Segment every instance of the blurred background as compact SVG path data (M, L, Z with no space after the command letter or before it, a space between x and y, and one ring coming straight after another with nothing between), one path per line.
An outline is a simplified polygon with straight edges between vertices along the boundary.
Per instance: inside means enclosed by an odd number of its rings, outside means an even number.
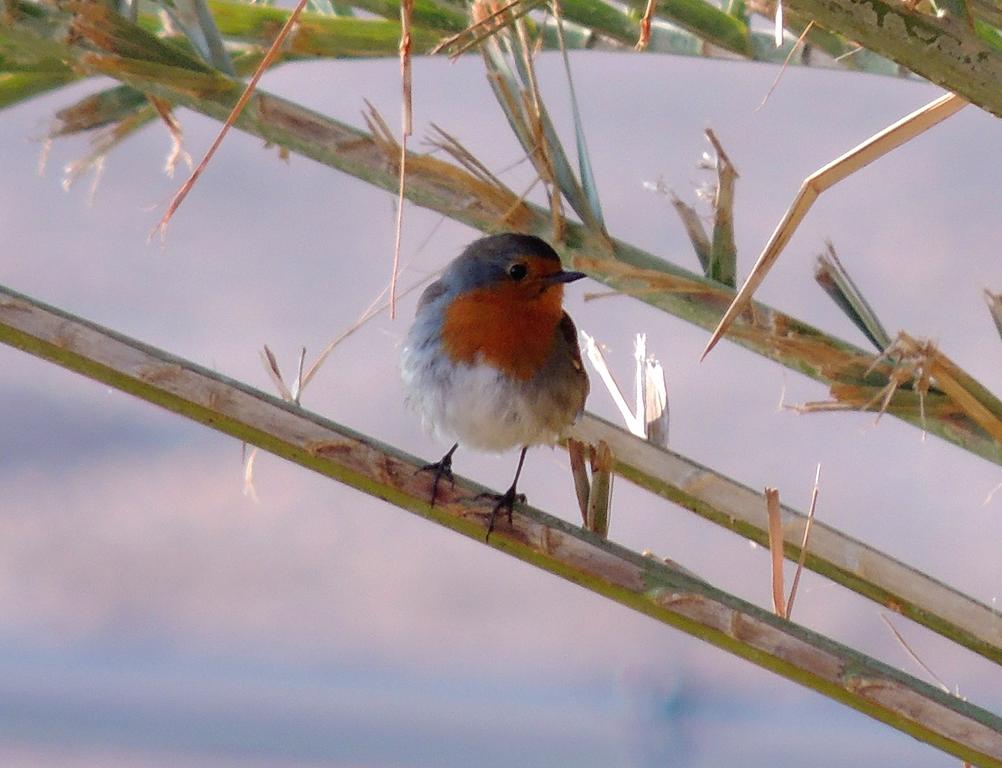
M244 494L241 444L7 347L0 347L0 764L17 768L104 766L800 766L945 765L953 761L923 744L647 618L411 515L264 454L255 463L256 500ZM0 281L11 288L272 392L258 352L266 342L290 375L303 345L309 359L360 315L388 283L394 236L394 198L359 181L234 131L174 219L164 246L146 240L180 181L162 174L170 137L153 125L112 152L92 196L89 176L64 192L62 167L88 153L80 138L55 143L40 174L43 141L55 110L108 84L94 80L0 114ZM584 280L568 289L568 308L580 327L600 340L624 386L631 386L633 336L641 330L668 372L673 448L754 488L777 485L786 504L807 509L817 463L823 464L818 518L994 606L1000 589L1002 518L999 468L893 419L854 414L800 416L779 406L825 398L824 388L725 342L702 364L696 363L708 334L628 298L585 299L602 287ZM713 176L697 167L712 126L740 173L735 210L740 278L744 276L806 175L939 94L929 85L874 76L789 69L764 109L756 110L779 71L766 65L590 52L570 56L610 233L694 270L699 266L667 199L644 188L659 179L689 202ZM1000 288L999 122L973 106L823 195L789 246L758 298L864 347L867 343L812 280L813 260L828 237L886 326L930 339L983 383L999 392L1002 345L980 295L983 287ZM444 452L403 406L396 355L417 301L412 293L395 321L382 314L339 346L303 396L304 407L433 461ZM766 607L770 599L769 553L620 481L615 487L610 538L674 559L719 586ZM532 176L474 57L414 61L415 139L435 121L520 191ZM263 88L357 126L367 98L395 125L399 107L399 65L390 60L286 65L262 79ZM919 676L924 676L882 620L880 608L805 572L794 619ZM894 621L910 646L951 688L983 707L1002 710L1002 673L996 666L898 618ZM408 204L404 222L404 286L441 267L478 233ZM573 521L578 515L564 452L534 449L520 485L535 505ZM537 65L550 113L573 140L560 58L542 53ZM456 471L497 488L507 487L517 456L457 455ZM218 124L181 109L187 151L200 158ZM594 376L589 409L617 421L612 401Z

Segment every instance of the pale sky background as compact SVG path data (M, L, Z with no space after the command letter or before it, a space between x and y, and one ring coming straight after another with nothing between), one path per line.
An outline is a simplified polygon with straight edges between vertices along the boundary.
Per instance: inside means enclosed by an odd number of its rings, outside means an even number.
M955 765L955 761L878 723L651 620L373 499L263 454L256 468L257 504L243 495L239 443L4 346L0 351L0 764L13 767L194 766L801 766ZM392 196L296 155L285 162L257 139L233 133L173 222L165 249L145 242L178 182L161 174L169 139L153 125L114 151L91 206L87 179L63 193L61 167L87 151L82 140L59 141L39 176L40 140L54 111L99 88L96 81L0 113L0 283L271 392L258 351L267 342L291 372L301 344L314 354L358 316L387 282L393 242ZM806 509L817 462L824 464L819 518L992 605L1001 591L1002 494L983 502L1002 477L998 467L889 418L874 426L872 414L798 416L776 405L823 398L824 388L725 342L700 366L706 333L628 298L583 301L598 285L585 280L568 288L568 306L578 325L605 343L622 382L631 375L632 337L642 330L669 373L673 448L752 487L779 486L785 502ZM790 69L764 110L754 111L778 71L764 65L590 53L571 57L609 230L616 236L694 269L695 257L668 202L642 187L660 177L687 200L711 176L695 167L713 126L739 171L736 231L743 277L805 175L940 93L932 86L869 76ZM758 296L859 345L866 342L812 281L813 260L827 236L889 329L929 338L991 389L1001 391L1002 346L981 299L982 287L1000 288L1000 124L972 107L824 195ZM304 397L305 407L433 461L444 451L403 407L395 357L417 299L410 296L396 322L382 316L340 346ZM620 482L616 485L611 538L673 558L720 586L766 607L770 598L768 556L739 538ZM436 121L496 170L521 157L474 58L414 62L416 136ZM264 78L263 87L357 126L367 97L395 123L400 89L395 61L288 65ZM795 608L797 621L921 676L870 604L807 573ZM975 703L1002 711L1000 668L899 619L896 626L939 676ZM405 221L405 283L443 265L478 233L409 205ZM563 452L532 450L520 487L534 504L573 521L577 515ZM463 450L456 471L502 489L509 483L517 455L481 456ZM543 54L538 67L551 112L564 130L570 127L560 60ZM181 110L188 151L199 158L216 130L215 123ZM588 408L614 419L612 401L595 380ZM523 166L504 177L517 189L528 176Z

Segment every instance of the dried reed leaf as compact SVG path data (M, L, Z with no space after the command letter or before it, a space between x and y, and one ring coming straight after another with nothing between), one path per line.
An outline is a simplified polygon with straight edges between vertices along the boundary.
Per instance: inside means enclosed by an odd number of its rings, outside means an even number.
M283 400L292 403L296 400L285 383L278 364L277 359L274 354L267 345L264 345L261 354L265 369L275 386Z
M630 432L640 437L645 437L645 430L644 425L631 410L605 359L604 355L595 339L584 331L580 331L584 343L586 356L599 376L613 400L622 417L627 428Z
M702 360L727 331L737 317L742 312L808 211L820 194L857 171L956 113L969 103L960 97L950 93L913 112L807 177L787 211L780 221L742 287L712 334L702 354Z
M189 177L176 193L168 205L168 209L150 235L150 240L159 232L162 242L166 237L166 229L172 217L193 187L220 145L225 136L246 105L264 72L269 68L286 38L304 9L308 0L298 0L297 4L281 29L256 70L203 158Z
M588 525L588 514L590 490L590 482L588 476L586 462L586 453L590 450L590 446L583 442L570 438L567 441L567 447L578 506L582 516L582 525Z
M773 608L776 615L783 618L787 618L783 569L783 555L784 543L779 495L778 490L767 486L764 490L767 508L768 522L769 546L771 557L771 577Z
M600 441L592 449L591 467L592 471L591 487L588 502L588 508L586 528L604 538L608 536L610 511L613 477L613 456L609 445L604 441Z
M494 174L471 152L457 139L436 124L431 122L432 135L426 140L428 144L444 151L480 180L498 187L507 189L506 185Z
M646 334L636 334L635 347L637 402L636 413L644 425L644 436L650 442L661 447L667 447L669 431L669 415L667 386L663 367L659 361L647 353Z

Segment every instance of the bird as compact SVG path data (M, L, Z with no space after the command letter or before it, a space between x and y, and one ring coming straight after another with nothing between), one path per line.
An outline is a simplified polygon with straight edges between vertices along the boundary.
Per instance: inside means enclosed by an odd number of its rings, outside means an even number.
M516 232L486 236L469 244L421 294L413 323L401 348L400 367L408 405L418 412L427 430L453 444L441 460L418 469L434 473L431 494L432 507L442 478L453 482L452 457L459 446L495 453L521 448L513 483L504 494L480 494L495 500L485 536L488 542L499 512L506 511L510 526L514 503L526 501L516 490L528 447L556 443L582 412L591 387L582 362L575 324L562 307L565 284L584 278L585 273L564 270L557 252L541 238Z

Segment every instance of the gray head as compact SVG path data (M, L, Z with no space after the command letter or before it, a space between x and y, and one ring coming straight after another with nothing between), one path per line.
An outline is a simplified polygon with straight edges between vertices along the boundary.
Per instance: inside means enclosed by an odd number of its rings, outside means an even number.
M513 233L504 233L485 237L471 243L445 270L442 281L453 295L493 284L502 284L506 282L537 281L544 288L549 285L568 282L584 277L584 273L564 271L561 266L560 258L549 244L536 236Z

